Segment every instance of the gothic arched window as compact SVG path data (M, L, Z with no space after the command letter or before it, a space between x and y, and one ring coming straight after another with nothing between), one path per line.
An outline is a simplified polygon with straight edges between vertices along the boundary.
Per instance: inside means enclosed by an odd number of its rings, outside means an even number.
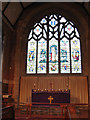
M80 38L79 33L78 31L74 24L71 21L67 20L66 19L66 18L60 15L53 14L51 15L46 16L38 23L36 23L31 31L30 31L28 39L27 60L27 69L26 73L29 74L39 74L44 73L44 74L48 73L50 74L63 73L80 73L82 72L81 65L81 57Z

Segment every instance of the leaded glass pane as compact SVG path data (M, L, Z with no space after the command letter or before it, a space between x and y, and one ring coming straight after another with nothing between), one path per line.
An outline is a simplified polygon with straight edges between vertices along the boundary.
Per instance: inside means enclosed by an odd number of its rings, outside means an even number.
M39 39L43 38L42 37L42 34L40 34L38 38Z
M67 20L63 17L60 19L60 23L65 23L66 21Z
M34 34L33 33L33 37L36 41L37 40L37 36Z
M46 38L47 38L47 35L44 29L43 32L43 37Z
M79 34L76 28L75 27L75 32L77 37L79 37Z
M71 34L74 29L71 24L68 24L65 29L65 31L69 34Z
M55 32L54 36L56 37L54 38L58 38L58 32Z
M60 38L64 37L64 29L62 29L60 36Z
M53 33L49 32L49 38L52 38L53 37Z
M40 34L42 30L40 26L36 26L35 30L34 28L34 32L37 36L38 35Z
M70 37L70 38L74 37L74 33L72 33Z
M81 58L80 45L80 40L75 37L75 39L74 37L72 41L71 39L71 61L72 73L81 73Z
M57 23L56 19L54 18L53 17L49 23L52 27L55 27Z
M69 45L69 40L65 38L64 37L61 41L60 39L60 65L61 73L70 73L70 58Z
M57 19L57 17L54 13L54 18Z
M30 73L36 73L36 41L32 39L29 41L28 42L28 46L27 59L27 74Z
M49 41L49 73L58 73L58 42L54 37L53 39Z
M65 37L69 38L69 36L66 32L65 35Z
M63 24L60 24L60 32L63 26Z
M56 26L54 30L56 33L58 30L58 26Z
M41 21L42 25L43 24L47 23L46 19L44 17Z
M46 69L47 55L47 43L44 39L40 39L42 40L38 41L38 66L37 73L46 73Z
M47 33L47 25L44 25L44 28Z
M28 39L31 39L32 35L32 29L29 35Z

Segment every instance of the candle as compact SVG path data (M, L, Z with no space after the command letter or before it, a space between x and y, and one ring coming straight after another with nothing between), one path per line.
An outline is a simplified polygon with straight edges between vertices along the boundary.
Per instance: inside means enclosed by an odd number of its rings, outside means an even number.
M35 90L35 86L36 86L34 82L34 88Z

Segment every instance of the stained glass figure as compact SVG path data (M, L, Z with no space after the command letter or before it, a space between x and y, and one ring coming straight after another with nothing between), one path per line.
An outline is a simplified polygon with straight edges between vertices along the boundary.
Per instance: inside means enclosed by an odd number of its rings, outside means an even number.
M27 60L27 73L36 73L36 41L32 39L33 40L28 41L28 47Z
M69 47L69 40L67 38L63 38L60 42L60 60L61 68L60 66L61 72L62 73L70 73L70 60Z
M53 38L53 39L49 41L49 73L58 73L58 41Z
M80 45L80 40L75 37L74 37L72 41L71 39L71 55L72 69L72 73L81 73L81 58Z
M40 39L42 40L38 41L38 68L37 72L40 73L46 73L46 68L47 54L47 50L46 52L47 48L47 43L44 39Z

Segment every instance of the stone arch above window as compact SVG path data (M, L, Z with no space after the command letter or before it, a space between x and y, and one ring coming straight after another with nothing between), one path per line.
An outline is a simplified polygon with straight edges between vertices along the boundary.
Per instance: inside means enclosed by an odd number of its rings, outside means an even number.
M72 22L68 20L64 17L58 14L53 14L43 17L40 22L35 24L31 30L29 34L28 40L27 59L27 66L26 73L29 74L44 74L48 73L50 74L69 73L82 73L81 62L81 53L80 36L78 30Z

